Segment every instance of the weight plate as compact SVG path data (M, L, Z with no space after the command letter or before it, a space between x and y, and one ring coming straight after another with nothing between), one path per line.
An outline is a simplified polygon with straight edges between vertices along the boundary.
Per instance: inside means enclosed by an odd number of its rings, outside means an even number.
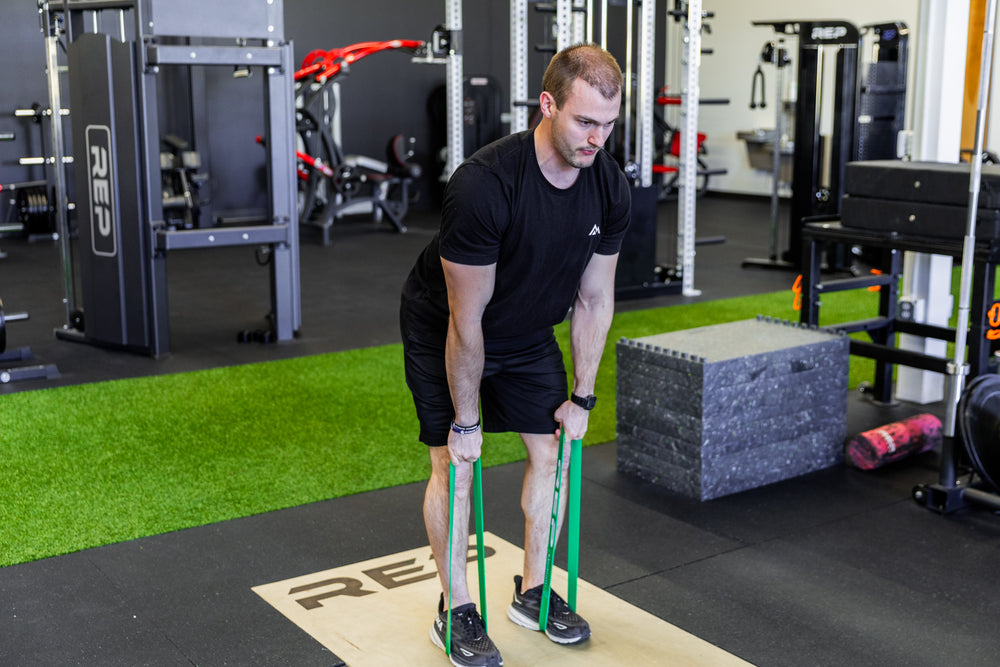
M995 490L1000 491L1000 425L1000 375L989 374L978 376L970 382L963 393L959 403L959 427L965 449L977 471Z

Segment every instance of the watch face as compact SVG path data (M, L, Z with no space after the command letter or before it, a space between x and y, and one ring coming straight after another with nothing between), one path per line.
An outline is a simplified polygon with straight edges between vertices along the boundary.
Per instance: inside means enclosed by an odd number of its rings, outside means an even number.
M596 396L592 395L585 397L581 397L572 393L571 398L574 403L587 410L593 409L596 404Z

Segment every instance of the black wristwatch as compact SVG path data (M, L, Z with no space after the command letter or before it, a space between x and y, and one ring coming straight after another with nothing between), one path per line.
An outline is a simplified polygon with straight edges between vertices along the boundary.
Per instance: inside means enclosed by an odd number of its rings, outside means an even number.
M592 394L585 397L581 397L572 392L570 398L573 403L589 411L595 407L597 398Z

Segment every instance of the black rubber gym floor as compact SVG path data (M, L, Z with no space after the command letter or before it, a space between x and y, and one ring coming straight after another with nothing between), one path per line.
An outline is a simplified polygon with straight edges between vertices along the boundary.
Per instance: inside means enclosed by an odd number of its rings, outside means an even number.
M995 665L1000 654L1000 582L995 573L1000 557L1000 518L978 508L939 517L910 499L913 485L937 481L936 454L930 453L867 474L843 466L704 503L685 499L616 472L614 442L584 450L581 577L633 604L756 665ZM423 485L412 484L104 547L0 570L0 665L338 665L339 659L261 600L250 587L426 545L420 515ZM366 222L347 222L335 230L333 246L323 247L306 231L302 243L303 330L297 341L278 345L236 344L237 331L262 327L268 306L267 275L247 250L180 251L169 258L172 355L158 360L56 340L51 331L62 323L61 283L56 245L4 238L0 245L9 256L0 262L0 294L8 311L29 310L33 319L8 326L8 348L31 346L38 362L57 364L61 379L4 385L3 392L202 368L396 342L398 290L414 256L433 231L434 215L412 214L405 236ZM699 201L699 237L725 236L725 243L698 246L695 283L706 300L789 288L793 275L739 267L743 257L767 255L767 201L707 197ZM523 463L485 469L487 530L514 544L524 543L517 498ZM848 400L850 434L941 405L877 407L854 395ZM691 300L678 295L621 303L621 308L643 308Z

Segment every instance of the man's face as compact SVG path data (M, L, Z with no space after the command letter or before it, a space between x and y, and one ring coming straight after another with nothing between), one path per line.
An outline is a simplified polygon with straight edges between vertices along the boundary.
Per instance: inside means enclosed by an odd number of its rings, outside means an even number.
M573 83L570 94L562 106L557 108L553 101L552 126L552 139L557 152L568 165L579 169L591 166L597 153L606 141L619 114L620 94L609 100L603 97L597 89L580 79L576 79Z

